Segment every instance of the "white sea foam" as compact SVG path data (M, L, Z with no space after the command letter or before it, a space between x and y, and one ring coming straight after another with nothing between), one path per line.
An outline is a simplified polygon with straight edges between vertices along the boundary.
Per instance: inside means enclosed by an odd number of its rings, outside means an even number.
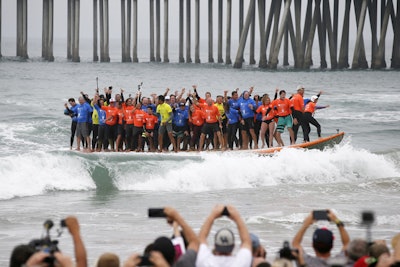
M342 146L324 151L314 150L307 150L285 149L271 157L264 157L251 153L201 153L203 161L184 161L180 163L179 167L173 166L167 161L159 161L159 168L151 168L152 172L143 172L144 177L138 177L137 173L119 170L118 174L115 178L120 190L170 191L195 192L214 190L254 188L268 186L277 186L281 184L325 184L343 182L360 182L392 177L400 177L400 172L393 161L382 155L377 155L364 150L355 149L349 144L343 144Z
M338 183L356 183L361 188L369 188L380 179L395 177L400 177L400 172L393 157L374 154L365 150L353 148L348 142L341 145L324 151L314 150L284 149L272 156L261 156L249 151L244 152L210 153L205 152L197 154L170 154L171 158L163 154L148 154L142 159L136 154L105 153L99 154L93 154L71 153L67 151L61 151L57 153L35 152L18 155L6 156L0 163L0 177L2 186L0 190L0 199L8 199L13 197L38 195L53 190L88 190L96 188L96 178L92 173L95 166L106 170L105 178L119 190L124 191L136 191L199 192L251 188L272 187L282 185L319 185Z
M0 199L7 199L15 197L39 195L52 190L87 190L96 188L94 182L90 176L84 163L76 158L58 155L53 155L41 152L4 157L0 163Z

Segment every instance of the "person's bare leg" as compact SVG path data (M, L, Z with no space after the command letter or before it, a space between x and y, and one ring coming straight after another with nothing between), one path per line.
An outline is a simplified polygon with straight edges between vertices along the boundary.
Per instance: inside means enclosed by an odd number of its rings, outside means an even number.
M220 132L214 132L213 141L213 142L215 145L214 144L213 150L219 150L220 146L221 145L219 135L220 137Z
M163 148L163 135L165 134L161 134L159 133L158 137L159 151L160 152L162 152Z
M295 144L294 133L293 129L288 127L287 130L288 128L289 136L290 134L291 145L294 145Z
M143 143L143 139L141 135L141 133L138 138L138 147L137 151L140 152L144 151L142 149Z
M182 141L182 137L177 137L177 144L176 142L177 151L180 151L180 145Z
M243 130L241 131L242 135L241 133L242 139L242 149L247 150L248 148L248 143L249 145L248 138L246 130Z
M121 151L120 149L121 139L122 141L122 136L120 135L118 135L117 138L116 143L117 151Z
M275 136L279 146L283 147L284 145L283 141L281 137L281 133L277 131L276 134L276 136Z
M258 149L258 142L257 137L255 133L254 129L251 129L249 130L254 144L254 149Z
M200 136L199 146L198 147L198 151L202 151L203 149L204 144L205 140L205 134L202 133Z
M223 142L225 150L228 148L228 134L226 133L224 135L223 133L223 138L224 144Z
M224 143L223 137L221 132L217 132L217 136L219 140L219 141L221 144L221 148L222 150L226 150L226 147Z
M92 150L90 148L91 140L90 136L87 136L86 138L88 146L87 145L87 150L90 151Z
M274 134L275 126L273 122L272 122L268 125L269 131L269 147L273 147L273 142Z
M153 138L152 134L149 134L148 137L150 148L149 150L152 152L156 151L155 150Z
M77 136L77 146L76 150L79 151L80 151L80 144L81 140L80 136Z
M268 127L268 124L264 123L262 123L260 131L260 135L262 143L262 148L266 147L265 146L265 134Z
M172 132L168 132L168 136L172 145L173 145L173 149L176 153L177 151L177 146L174 138Z

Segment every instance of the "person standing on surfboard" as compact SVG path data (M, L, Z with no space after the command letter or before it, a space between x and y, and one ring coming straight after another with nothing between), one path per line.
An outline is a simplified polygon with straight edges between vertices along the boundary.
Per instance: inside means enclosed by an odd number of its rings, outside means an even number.
M85 140L87 142L84 144L90 144L90 140L88 124L90 114L93 110L93 109L85 100L82 96L78 98L79 104L77 104L76 112L77 122L76 134L77 140L77 146L76 150L79 151L80 149L80 144L81 140Z
M163 137L165 133L166 131L171 142L173 146L174 151L177 151L175 140L172 131L173 131L172 126L173 114L172 109L170 105L164 102L165 99L163 95L159 95L158 98L158 103L157 107L156 112L161 115L161 120L159 130L159 135L158 139L159 147L159 152L162 152L163 146Z
M305 142L309 142L310 141L309 136L310 130L311 132L310 123L313 125L317 128L317 133L319 138L321 138L321 127L317 120L313 117L313 115L316 109L321 109L329 107L329 105L325 106L317 106L317 101L318 103L319 96L322 92L321 91L319 95L313 95L310 100L311 101L307 103L305 107L304 118L305 134L304 138Z
M284 146L283 140L282 139L280 134L284 132L284 128L287 127L290 136L291 144L291 145L295 144L294 133L292 128L293 126L293 117L292 119L293 103L287 98L286 97L286 91L282 89L279 93L279 98L273 101L272 104L273 109L275 109L278 117L279 117L277 125L276 134L276 138L278 142L279 146Z
M78 106L77 105L74 98L70 98L69 97L68 102L71 106L69 108L67 103L64 104L65 108L64 113L64 115L69 116L70 116L72 120L71 123L71 131L70 144L70 148L72 151L73 144L77 126L77 117L76 110Z
M303 132L303 136L305 135L304 116L304 98L303 100L305 90L304 86L300 85L297 88L297 92L291 99L292 104L293 102L293 122L294 142L298 141L297 140L297 135L300 125L301 127Z

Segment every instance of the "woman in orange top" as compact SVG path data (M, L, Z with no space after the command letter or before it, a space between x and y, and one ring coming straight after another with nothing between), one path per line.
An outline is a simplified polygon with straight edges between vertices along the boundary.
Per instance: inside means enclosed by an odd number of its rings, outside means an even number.
M195 150L195 147L199 148L199 143L201 132L204 122L203 114L200 108L199 108L195 105L191 105L190 107L189 120L190 127L191 129L190 150Z
M101 106L101 110L102 109L106 111L106 119L105 124L106 122L105 135L104 150L108 152L108 146L110 143L111 147L111 150L114 151L115 139L116 139L117 131L118 111L118 110L115 106L116 102L112 97L109 102L109 106Z
M223 140L220 128L222 129L222 125L220 113L218 109L214 104L213 106L213 100L209 97L206 101L207 105L202 108L203 116L205 120L205 124L203 125L201 133L199 146L198 150L201 151L203 148L204 143L206 135L208 134L211 136L213 133L214 137L214 145L217 144L217 137L220 144L223 144ZM216 147L213 148L216 149Z
M329 107L329 105L325 106L318 106L316 105L318 101L319 97L315 95L311 97L311 101L307 103L305 107L304 120L305 130L305 134L304 138L305 142L309 142L310 141L309 136L310 130L311 132L310 123L313 125L317 128L317 130L318 137L321 137L321 127L317 120L313 117L313 115L316 109L320 109Z
M143 127L145 123L145 118L147 117L147 113L143 110L141 108L141 104L142 103L138 102L134 111L133 112L134 117L133 120L134 120L133 135L132 140L133 138L133 149L136 149L137 152L142 152L142 148L143 136L142 138L143 131Z
M268 147L272 147L273 140L275 129L275 121L274 121L276 113L271 104L271 100L268 95L269 94L267 94L263 96L262 101L262 105L260 105L256 111L256 113L261 113L262 115L262 122L261 126L260 133L262 144L262 148L264 148L265 144L265 136L267 129L269 130L268 141Z
M144 135L145 141L148 145L148 147L149 151L154 152L156 151L154 144L154 129L156 125L158 122L158 117L153 114L153 110L151 106L148 106L147 109L147 114L145 117L145 130ZM144 150L144 143L142 149Z
M277 126L276 131L276 138L280 146L284 146L283 140L282 139L280 134L284 132L284 128L287 127L290 137L291 144L295 143L294 137L294 133L292 129L293 125L292 113L293 109L293 104L290 100L286 98L286 91L282 89L279 93L279 98L273 101L272 104L273 109L275 109L278 117L279 117Z

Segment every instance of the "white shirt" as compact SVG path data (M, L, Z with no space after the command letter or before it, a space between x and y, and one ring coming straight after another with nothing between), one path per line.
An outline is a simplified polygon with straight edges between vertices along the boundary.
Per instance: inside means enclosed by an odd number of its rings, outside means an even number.
M196 261L196 267L250 267L252 260L252 255L250 250L245 248L240 248L236 255L226 256L219 256L213 254L210 248L205 244L201 244L198 253Z

